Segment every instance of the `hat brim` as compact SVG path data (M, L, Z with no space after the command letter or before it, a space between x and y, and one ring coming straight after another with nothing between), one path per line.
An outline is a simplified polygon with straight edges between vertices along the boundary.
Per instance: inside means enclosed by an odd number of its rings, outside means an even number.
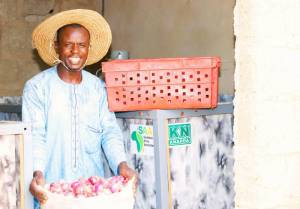
M32 43L34 48L36 48L40 56L48 65L52 66L56 64L57 60L57 55L54 47L54 43L56 35L58 29L65 25L72 24L79 24L85 27L89 31L90 35L90 48L87 60L85 65L90 65L95 63L101 60L107 53L111 43L112 38L111 31L109 25L103 17L98 13L96 11L83 9L77 9L73 10L70 10L58 13L52 16L45 20L37 26L34 30L32 34Z

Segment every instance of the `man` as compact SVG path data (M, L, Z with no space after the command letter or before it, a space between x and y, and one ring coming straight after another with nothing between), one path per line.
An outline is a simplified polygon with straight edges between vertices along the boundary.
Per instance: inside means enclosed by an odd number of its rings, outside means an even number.
M84 66L98 62L107 52L111 42L111 32L107 23L101 15L94 11L78 9L59 13L45 20L33 32L33 43L42 59L48 64L54 66L35 76L26 83L23 94L23 121L32 123L32 131L34 166L33 179L30 186L30 192L41 204L47 200L46 194L41 191L38 185L42 185L46 182L54 182L62 179L70 181L83 177L88 177L94 175L103 176L103 167L101 157L101 146L115 175L123 175L127 179L136 178L136 173L127 165L121 131L117 125L115 115L108 110L107 97L104 83L97 77L83 70ZM40 207L36 204L35 208Z

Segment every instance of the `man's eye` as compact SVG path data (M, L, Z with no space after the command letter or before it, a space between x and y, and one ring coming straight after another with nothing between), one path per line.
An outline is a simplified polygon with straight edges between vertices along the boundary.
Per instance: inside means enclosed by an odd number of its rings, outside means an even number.
M79 44L79 47L84 48L88 47L87 46L86 44Z

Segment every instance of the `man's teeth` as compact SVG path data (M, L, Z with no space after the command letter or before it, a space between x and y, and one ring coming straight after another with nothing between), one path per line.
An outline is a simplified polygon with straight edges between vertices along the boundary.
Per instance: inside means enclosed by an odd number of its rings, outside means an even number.
M70 60L72 64L78 64L80 60L80 58L69 58L69 60Z

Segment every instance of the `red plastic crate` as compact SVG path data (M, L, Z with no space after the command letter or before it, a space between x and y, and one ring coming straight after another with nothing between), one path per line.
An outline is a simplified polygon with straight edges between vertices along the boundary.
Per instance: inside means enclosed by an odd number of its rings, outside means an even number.
M192 57L188 58L171 58L149 59L116 60L102 63L102 71L104 74L107 88L109 109L112 111L128 111L158 109L172 109L195 108L213 108L217 106L218 90L218 76L221 61L219 57Z

